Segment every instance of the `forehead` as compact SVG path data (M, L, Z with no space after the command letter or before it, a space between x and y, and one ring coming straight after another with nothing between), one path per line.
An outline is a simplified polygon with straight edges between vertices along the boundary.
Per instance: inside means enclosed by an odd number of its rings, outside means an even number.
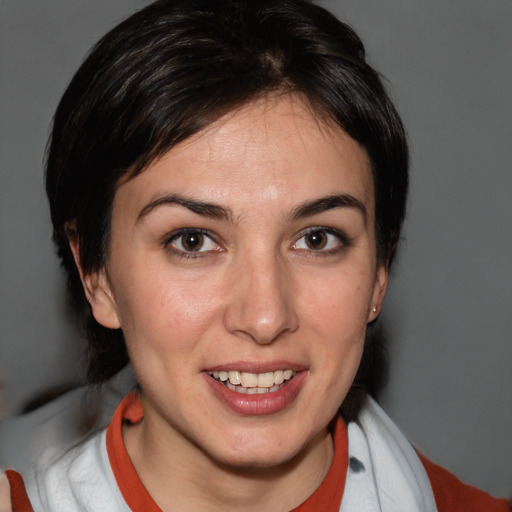
M293 203L305 201L314 196L325 196L335 193L350 193L365 204L369 213L373 213L373 184L370 162L365 150L338 126L319 119L307 104L293 96L266 97L230 112L202 131L176 146L138 175L120 186L114 202L126 206L143 207L145 203L170 192L230 204L236 207L293 207Z

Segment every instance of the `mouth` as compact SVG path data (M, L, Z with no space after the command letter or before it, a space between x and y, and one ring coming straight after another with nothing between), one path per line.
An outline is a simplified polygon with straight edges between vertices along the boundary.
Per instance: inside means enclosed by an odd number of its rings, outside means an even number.
M283 388L287 382L293 379L297 373L295 370L287 369L279 369L279 370L261 373L253 373L235 370L223 371L207 371L209 376L229 389L237 393L250 395L272 393L276 392Z

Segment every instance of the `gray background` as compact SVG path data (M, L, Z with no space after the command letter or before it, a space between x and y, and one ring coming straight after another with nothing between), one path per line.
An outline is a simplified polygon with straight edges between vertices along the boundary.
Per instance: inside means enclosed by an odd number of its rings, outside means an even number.
M385 75L408 131L412 147L412 194L404 239L382 318L390 343L391 379L381 401L424 454L470 483L500 495L512 495L512 171L512 93L512 2L508 0L331 0L323 3L355 27L365 43L372 63ZM80 339L66 313L63 279L53 252L46 201L42 183L42 159L49 123L61 93L93 41L134 9L148 2L138 0L0 0L0 373L3 379L4 413L14 414L24 402L42 389L64 383L82 381Z

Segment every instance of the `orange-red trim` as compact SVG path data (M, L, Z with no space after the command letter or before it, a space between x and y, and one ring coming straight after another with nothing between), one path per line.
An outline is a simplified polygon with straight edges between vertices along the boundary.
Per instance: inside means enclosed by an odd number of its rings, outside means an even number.
M128 506L133 510L143 510L147 512L161 512L161 510L151 497L139 478L126 450L122 435L122 427L124 420L135 424L143 419L142 403L137 392L131 392L120 404L107 431L107 450L111 466L118 486ZM343 421L340 417L335 423L333 435L335 451L335 456L328 474L318 489L302 504L291 512L338 512L343 494L348 462L348 444L346 428Z
M33 508L30 502L27 494L22 476L14 470L7 470L5 473L9 482L11 494L11 504L13 512L33 512Z

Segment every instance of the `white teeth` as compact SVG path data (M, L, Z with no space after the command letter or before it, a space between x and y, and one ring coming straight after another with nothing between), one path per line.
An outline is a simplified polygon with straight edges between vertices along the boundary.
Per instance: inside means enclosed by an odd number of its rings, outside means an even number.
M258 374L257 379L257 386L260 387L271 388L274 384L274 372L266 372L268 373L264 373Z
M236 386L232 384L228 381L226 382L225 383L226 387L229 387L227 388L233 391L237 391L236 390L241 387L240 386Z
M252 388L257 387L258 383L258 375L252 373L242 372L240 378L241 376L241 384L243 387Z
M289 380L295 375L295 371L288 369L286 370L278 370L274 372L266 372L257 374L232 370L228 371L219 371L207 372L215 379L223 383L231 390L241 393L250 394L258 394L276 391L280 389L285 381Z
M237 385L241 383L241 379L240 372L236 371L229 371L228 374L228 378L230 383L234 385Z

